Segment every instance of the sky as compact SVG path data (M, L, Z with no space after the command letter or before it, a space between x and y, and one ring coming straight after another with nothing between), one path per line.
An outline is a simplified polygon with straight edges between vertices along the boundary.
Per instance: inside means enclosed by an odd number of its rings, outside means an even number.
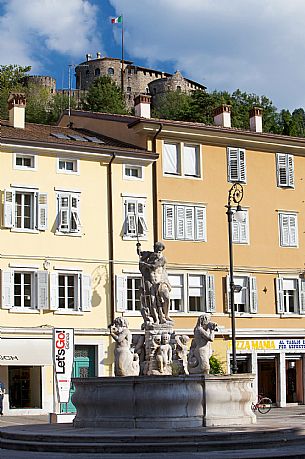
M305 106L305 4L304 0L111 0L0 0L0 65L10 64L31 65L33 75L48 75L57 79L57 88L68 87L68 68L84 61L87 53L95 57L98 51L104 56L121 57L121 25L111 23L111 18L123 14L124 24L124 57L136 64L168 72L181 71L183 75L206 86L208 91L221 90L232 92L238 88L243 91L269 97L278 109L286 108L290 110Z

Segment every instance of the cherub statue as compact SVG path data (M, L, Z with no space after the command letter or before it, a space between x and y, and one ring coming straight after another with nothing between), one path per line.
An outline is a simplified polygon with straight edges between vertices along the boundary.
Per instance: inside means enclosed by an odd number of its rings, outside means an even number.
M166 333L164 333L161 338L161 342L160 346L156 349L156 354L155 356L157 364L158 369L161 374L171 374L172 372L170 365L172 362L172 348L170 344L169 345L170 339L170 335Z
M194 337L192 342L188 359L188 369L189 373L197 373L209 374L210 367L209 360L212 354L211 344L214 340L215 331L217 331L217 324L210 321L211 316L208 314L203 314L198 318L197 323L194 329Z
M177 358L181 360L184 374L188 374L187 362L188 354L188 349L187 345L190 339L189 336L185 335L177 335L175 336L176 344L176 350Z
M114 320L113 324L109 325L110 334L116 343L115 350L115 376L135 376L139 375L139 358L138 354L131 351L131 345L132 339L131 334L128 328L128 320L122 317L119 317Z

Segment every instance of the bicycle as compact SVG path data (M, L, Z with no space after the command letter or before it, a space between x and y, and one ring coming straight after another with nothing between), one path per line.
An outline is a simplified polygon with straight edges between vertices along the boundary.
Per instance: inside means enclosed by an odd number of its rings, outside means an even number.
M272 405L272 401L270 398L260 395L258 396L258 400L256 403L252 402L251 407L251 408L254 413L257 409L261 414L267 414L271 409Z

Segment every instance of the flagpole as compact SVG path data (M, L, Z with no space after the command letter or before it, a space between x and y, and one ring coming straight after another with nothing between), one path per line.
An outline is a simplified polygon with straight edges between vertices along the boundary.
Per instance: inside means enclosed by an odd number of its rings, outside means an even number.
M122 20L122 35L121 40L122 51L121 68L121 90L123 95L124 93L124 29L123 14L121 14Z

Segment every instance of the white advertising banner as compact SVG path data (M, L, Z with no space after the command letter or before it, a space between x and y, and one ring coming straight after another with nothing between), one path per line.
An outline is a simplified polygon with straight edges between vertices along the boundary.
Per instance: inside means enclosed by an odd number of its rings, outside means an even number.
M63 403L67 403L69 399L70 390L72 373L74 357L74 329L54 329L53 341L54 359L54 369L55 373L58 392L59 402Z
M0 341L0 366L11 366L33 365L38 366L51 365L53 364L52 355L52 342L50 338L44 339L35 338L9 339L2 338Z
M297 352L301 350L305 350L305 339L301 338L295 339L290 339L285 338L283 339L259 339L237 340L236 343L236 351L252 351L254 350L259 351L285 350L292 352ZM231 341L228 341L228 347L231 351L232 345Z

